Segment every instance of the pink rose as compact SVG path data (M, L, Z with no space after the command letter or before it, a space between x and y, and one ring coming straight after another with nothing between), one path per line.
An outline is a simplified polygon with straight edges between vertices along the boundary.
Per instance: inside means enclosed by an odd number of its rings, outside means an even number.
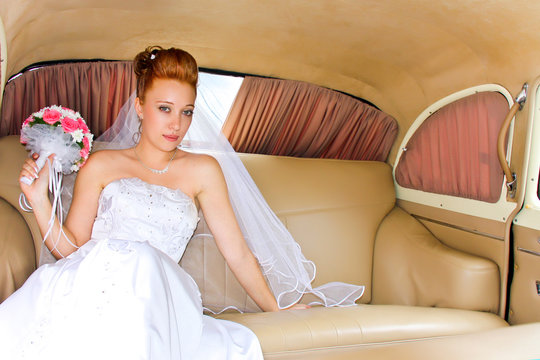
M80 151L80 155L84 161L85 161L89 154L90 148L90 143L89 139L85 136L82 141L83 143L83 147Z
M85 146L84 148L80 150L80 156L84 159L86 159L88 157L89 153L89 148ZM84 139L83 140L84 142Z
M52 125L59 121L61 117L61 113L55 110L47 109L44 112L43 116L43 120L47 123Z
M83 133L89 133L89 129L83 119L79 118L77 120L78 124L78 128L83 130Z
M83 136L83 144L85 150L86 148L87 154L90 150L90 143L89 139L85 136L84 138Z
M79 124L78 121L68 117L64 117L61 121L61 124L63 128L66 133L70 133L78 129L79 128Z
M30 116L23 122L22 126L25 127L29 126L30 122L33 122L34 120L32 116Z

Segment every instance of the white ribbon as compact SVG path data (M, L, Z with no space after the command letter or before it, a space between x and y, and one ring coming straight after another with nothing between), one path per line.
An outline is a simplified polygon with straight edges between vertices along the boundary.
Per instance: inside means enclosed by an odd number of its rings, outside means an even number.
M61 235L64 235L64 239L72 246L77 249L80 248L73 243L65 233L63 229L63 207L61 198L63 177L61 161L58 157L55 157L52 163L48 158L49 154L40 154L38 161L41 159L46 159L38 165L40 169L47 163L49 168L49 191L52 195L52 203L51 214L48 223L48 228L46 233L43 237L43 241L44 243L51 233L55 222L55 217L57 217L59 225L59 230L57 238L53 243L53 247L49 250L52 252L56 251L63 259L64 256L57 247L60 240ZM22 192L19 197L19 204L22 210L28 212L34 211ZM24 177L20 180L27 184L29 180L29 185L34 181Z

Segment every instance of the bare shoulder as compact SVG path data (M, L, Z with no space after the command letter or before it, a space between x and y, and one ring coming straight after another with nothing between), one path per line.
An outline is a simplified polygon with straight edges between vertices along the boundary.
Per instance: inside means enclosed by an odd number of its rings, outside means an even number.
M112 176L120 163L121 165L126 157L126 150L102 150L91 154L83 167L81 167L78 177L96 184L102 186L108 182L108 176Z
M88 172L101 171L110 166L110 165L114 158L117 158L119 154L119 150L102 150L91 154L88 158L87 162L85 164L81 169L81 174L83 171Z
M202 154L186 153L185 158L188 164L192 171L194 171L199 175L209 175L218 173L222 173L219 163L215 158L211 156L206 154Z
M113 150L112 149L108 150L101 150L91 154L88 160L91 160L99 162L107 162L113 159L126 156L126 152L130 149Z
M186 166L190 175L191 180L194 185L193 192L197 198L204 194L214 193L217 190L226 188L225 181L222 170L217 160L212 156L204 154L200 154L186 153L184 157Z

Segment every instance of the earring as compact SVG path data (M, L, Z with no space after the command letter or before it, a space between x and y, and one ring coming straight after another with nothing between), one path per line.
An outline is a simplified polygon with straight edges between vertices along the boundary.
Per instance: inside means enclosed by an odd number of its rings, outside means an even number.
M141 133L139 132L137 132L133 134L132 139L134 143L134 144L138 144L138 143L140 139Z
M138 144L139 141L141 136L141 127L142 123L140 122L139 124L138 131L133 134L132 139L135 144Z

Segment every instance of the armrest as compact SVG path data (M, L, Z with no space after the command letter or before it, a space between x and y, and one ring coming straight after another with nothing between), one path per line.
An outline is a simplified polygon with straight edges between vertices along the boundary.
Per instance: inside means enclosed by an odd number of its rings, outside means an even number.
M437 239L419 222L400 208L395 207L382 222L378 231L375 242L373 277L373 304L395 304L457 308L497 313L499 304L499 274L497 265L489 260L452 249L443 244Z
M33 239L26 223L20 214L7 202L2 198L0 198L0 302L3 301L23 284L30 275L36 268L36 259Z

